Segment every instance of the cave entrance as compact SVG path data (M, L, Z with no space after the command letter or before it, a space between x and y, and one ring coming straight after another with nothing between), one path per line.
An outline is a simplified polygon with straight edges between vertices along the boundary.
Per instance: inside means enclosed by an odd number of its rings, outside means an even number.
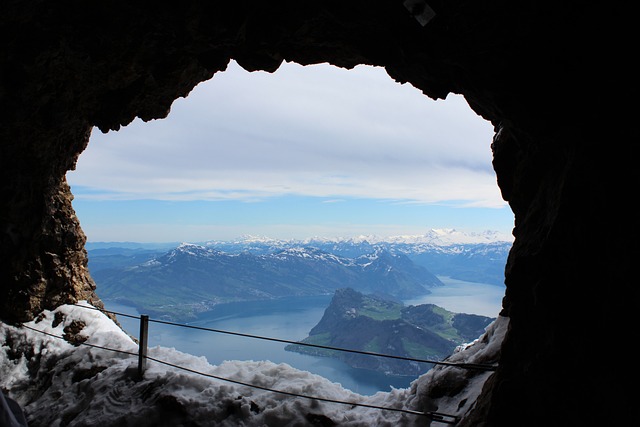
M462 97L451 95L444 101L432 101L410 85L398 85L380 68L359 66L350 71L324 64L306 67L285 62L276 73L248 72L232 61L227 70L195 88L187 98L176 100L167 118L146 123L138 120L117 132L101 133L95 129L88 147L79 158L77 169L67 175L75 197L73 204L88 239L89 267L107 309L131 297L106 291L108 268L121 269L144 263L186 242L207 246L208 242L328 239L338 239L375 244L379 241L410 242L467 238L466 244L491 237L481 232L496 231L509 238L514 216L501 197L491 165L492 126L472 112ZM482 276L482 292L468 293L473 272L465 272L454 295L442 295L438 301L451 311L496 316L505 290L496 281ZM502 275L508 247L502 247L503 260L491 266ZM416 255L413 262L430 262ZM305 336L282 336L286 339L301 339ZM199 354L196 346L184 350ZM155 342L160 345L176 346L169 342ZM427 302L416 297L412 304ZM454 228L469 235L449 231ZM444 230L439 235L431 229Z

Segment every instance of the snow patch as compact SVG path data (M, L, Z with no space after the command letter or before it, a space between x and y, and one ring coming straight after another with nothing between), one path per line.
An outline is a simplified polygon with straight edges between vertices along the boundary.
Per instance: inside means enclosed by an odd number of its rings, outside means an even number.
M136 378L138 344L109 318L82 301L81 306L65 305L51 311L45 311L35 320L22 327L0 323L0 387L21 404L30 422L54 427L64 425L138 426L195 424L225 426L287 426L310 425L310 417L327 417L339 425L348 427L428 425L428 419L418 415L313 400L227 382L212 377L227 378L289 393L315 396L327 399L416 411L434 411L463 416L473 404L490 372L481 372L470 379L466 371L458 368L436 367L412 383L410 388L380 392L372 396L363 396L352 392L320 376L268 361L227 361L217 366L209 364L206 359L161 346L149 348L148 356L192 371L187 371L149 360L143 380ZM496 359L508 319L499 318L488 327L484 336L453 354L448 360L471 363L493 363ZM467 381L460 395L429 398L430 384L445 381ZM74 345L66 340L54 337L65 335L73 326L83 325L74 333L88 344L112 349L118 352L82 345Z

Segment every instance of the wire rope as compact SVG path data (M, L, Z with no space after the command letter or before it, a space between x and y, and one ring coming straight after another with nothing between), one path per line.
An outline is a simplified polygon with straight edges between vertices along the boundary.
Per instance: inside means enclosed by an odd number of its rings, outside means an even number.
M447 414L439 412L431 411L423 412L407 409L387 407L358 402L346 401L302 394L274 389L245 382L231 379L203 372L161 360L147 355L145 358L160 364L202 376L239 385L285 395L330 403L369 408L374 409L390 411L419 416L425 416L435 421L447 424L456 424L458 420L457 416ZM138 353L131 352L83 342L80 342L76 345L80 345L103 350L133 356L139 356ZM67 341L63 336L57 335L28 326L23 323L20 325L25 328L45 335L50 337Z
M209 328L149 318L149 322L204 331L224 334L283 343L336 351L341 351L369 356L390 358L392 359L423 363L467 369L490 371L495 371L497 367L493 365L452 362L424 359L415 358L403 356L391 355L373 352L335 347L276 338L256 335L245 333ZM92 309L113 314L126 316L132 318L140 319L140 317L97 308L80 305L75 304L78 307Z

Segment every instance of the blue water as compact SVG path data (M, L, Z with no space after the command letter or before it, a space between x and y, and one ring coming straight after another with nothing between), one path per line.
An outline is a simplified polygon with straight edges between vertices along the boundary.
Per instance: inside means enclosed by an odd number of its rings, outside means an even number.
M219 364L225 360L268 360L275 363L286 363L293 367L320 375L353 391L365 395L372 395L379 391L389 391L392 386L396 388L407 388L416 377L391 376L368 370L353 368L336 359L306 355L283 350L287 344L283 343L185 328L149 322L149 347L157 346L172 347L184 352L198 356L204 356L210 364ZM287 298L280 300L223 304L217 306L211 311L200 315L197 320L189 323L189 325L294 341L304 339L322 316L332 296L312 297ZM139 331L139 320L118 316L119 322L130 335L138 337ZM128 314L139 315L135 309L105 300L106 309Z
M355 392L365 395L372 395L379 391L390 391L391 387L406 388L417 377L391 376L373 371L353 368L336 359L299 354L283 350L287 344L282 343L186 328L150 322L149 327L149 346L171 347L190 354L206 357L209 363L216 365L226 360L268 360L275 363L286 363L298 369L318 374ZM295 297L266 301L229 303L216 306L213 310L202 314L188 325L294 341L304 339L321 318L331 299L331 295L310 297ZM447 286L439 288L431 295L405 303L410 304L434 303L452 311L497 316L504 289L496 286L458 281L440 277ZM121 325L131 335L137 337L139 332L139 320L118 316ZM106 309L139 316L135 309L105 300Z
M464 281L455 279L445 276L437 276L446 286L432 288L430 294L413 299L404 301L405 305L416 305L429 303L434 304L453 312L460 313L474 314L492 317L497 317L501 309L502 300L505 294L505 287L495 285Z

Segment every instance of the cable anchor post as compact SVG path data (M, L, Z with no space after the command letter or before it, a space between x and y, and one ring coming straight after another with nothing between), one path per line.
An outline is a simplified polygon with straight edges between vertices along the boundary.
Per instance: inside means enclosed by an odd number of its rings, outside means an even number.
M138 357L138 369L137 373L139 378L142 379L146 368L147 355L148 341L148 333L149 315L141 315L140 320L139 348Z

